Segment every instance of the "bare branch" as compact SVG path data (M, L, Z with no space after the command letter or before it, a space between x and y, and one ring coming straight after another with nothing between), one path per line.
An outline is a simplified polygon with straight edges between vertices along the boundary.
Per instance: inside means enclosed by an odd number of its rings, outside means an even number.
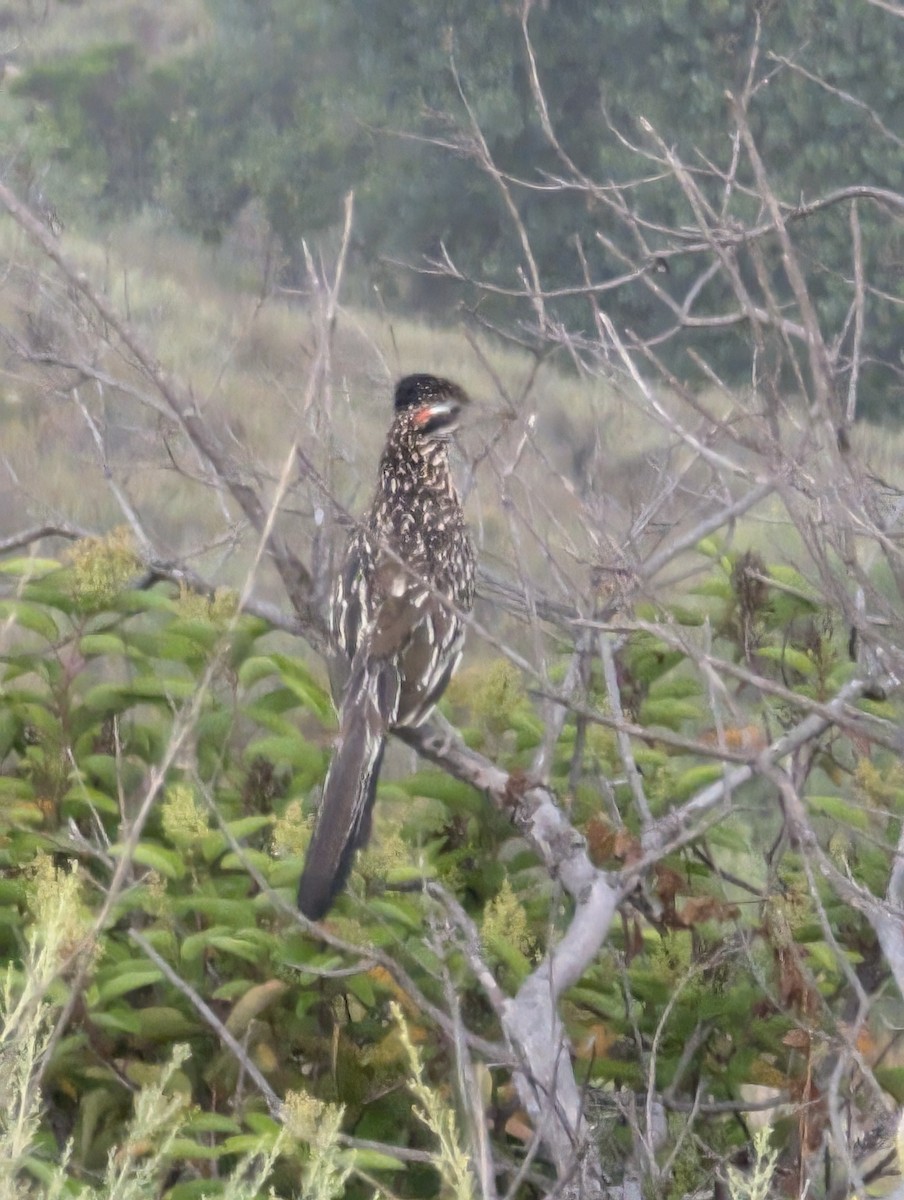
M37 525L19 532L0 540L0 554L4 554L33 545L46 539L60 538L70 541L83 539L92 536L94 531L78 526L74 526L67 523L52 523Z

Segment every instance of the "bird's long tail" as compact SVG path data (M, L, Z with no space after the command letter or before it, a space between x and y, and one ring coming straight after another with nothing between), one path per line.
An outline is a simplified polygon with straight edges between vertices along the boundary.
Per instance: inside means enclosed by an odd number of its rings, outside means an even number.
M340 735L324 786L321 803L299 886L298 908L310 920L321 920L347 881L356 851L369 840L377 783L385 746L386 732L397 704L398 688L380 677L363 673L349 681L340 717Z

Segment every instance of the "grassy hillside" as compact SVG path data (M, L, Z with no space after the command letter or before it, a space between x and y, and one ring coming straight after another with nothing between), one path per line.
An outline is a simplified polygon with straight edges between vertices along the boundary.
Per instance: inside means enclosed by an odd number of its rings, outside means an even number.
M244 469L276 475L294 437L340 504L357 513L367 502L385 429L393 379L409 371L426 370L455 377L475 401L462 440L462 471L485 565L508 574L519 560L540 571L544 588L566 600L571 586L584 586L586 565L616 552L630 526L657 492L665 473L686 471L693 457L636 405L630 391L578 377L561 358L537 364L528 353L460 327L442 329L377 310L339 307L324 377L312 396L309 390L321 322L316 294L260 296L254 264L231 244L214 250L180 236L146 215L90 238L66 229L59 244L125 316L166 368L184 383ZM0 415L4 461L0 529L7 535L34 521L67 521L104 529L122 520L104 477L101 454L77 398L106 430L106 462L166 546L181 554L223 533L224 513L218 501L192 477L198 474L147 385L45 265L11 222L2 221L0 239L6 282L0 301L0 322L7 331L0 366ZM879 476L901 482L901 436L861 426L854 434ZM698 467L693 466L650 536L668 537L699 511ZM784 514L775 505L756 510L735 533L736 540L773 550L783 542ZM293 530L309 527L317 497L309 490L292 497L288 519ZM242 559L216 548L200 565L233 581ZM736 425L745 403L708 395L706 403ZM88 362L101 369L106 385L47 361ZM672 396L673 411L693 429L695 418ZM519 516L520 536L512 529L512 512L499 503L504 495Z
M518 474L521 482L540 485L535 500L559 504L560 472L575 483L575 461L600 434L607 443L613 484L623 477L619 504L628 505L638 482L619 467L652 451L663 438L605 386L583 382L550 362L537 369L529 355L456 329L443 330L378 312L343 308L334 327L325 384L313 398L307 392L316 343L318 314L313 296L272 296L262 301L247 284L247 268L228 251L203 248L143 219L108 231L102 243L66 230L60 244L124 314L169 371L190 386L200 409L220 430L241 462L276 472L293 436L335 484L337 499L357 509L367 499L387 420L392 380L409 371L428 370L460 379L475 401L464 439L465 452L478 472L473 505L492 549L499 532L492 477L505 469L531 413L537 413L536 441L548 460ZM128 488L136 504L148 505L172 542L198 539L204 526L190 479L176 477L164 448L167 424L127 391L143 383L112 347L95 344L99 330L82 324L63 285L42 270L35 253L9 222L0 226L0 248L9 264L0 317L12 334L5 347L0 396L4 451L16 470L5 479L4 531L9 533L26 521L55 516L89 524L117 519L104 481L97 447L75 401L73 389L109 426L108 456L111 467L128 471ZM107 388L48 363L48 358L74 362L100 354L111 382ZM214 526L222 519L210 505Z

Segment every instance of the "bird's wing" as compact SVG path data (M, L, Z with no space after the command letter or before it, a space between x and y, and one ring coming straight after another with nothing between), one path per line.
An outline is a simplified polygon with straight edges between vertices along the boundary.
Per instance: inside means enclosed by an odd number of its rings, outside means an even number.
M341 569L337 576L331 601L330 612L331 631L335 644L350 662L354 657L363 632L370 626L374 597L371 581L374 570L374 552L366 532L362 530L353 536L348 545Z
M363 634L371 624L373 597L369 582L373 572L374 556L367 534L362 530L353 536L347 547L340 571L337 575L331 597L329 617L333 651L328 665L332 693L338 709L348 685L351 666Z
M375 612L362 650L372 665L379 664L384 688L394 694L395 708L383 705L382 710L388 726L415 726L426 719L458 665L464 638L463 625L457 613L428 586L411 572L392 566L392 573L381 564L380 592L383 598Z

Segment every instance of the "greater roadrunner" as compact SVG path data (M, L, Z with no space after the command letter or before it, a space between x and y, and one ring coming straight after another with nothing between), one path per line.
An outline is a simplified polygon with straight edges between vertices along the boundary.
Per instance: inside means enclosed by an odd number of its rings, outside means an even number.
M417 726L426 720L458 665L465 636L461 613L471 609L474 590L474 553L448 463L448 441L467 397L457 384L422 373L402 378L395 391L395 413L381 461L378 485L368 523L351 537L334 591L330 614L332 635L346 665L344 687L338 692L339 734L299 887L298 907L309 919L320 920L346 882L356 850L368 841L377 781L388 732Z

